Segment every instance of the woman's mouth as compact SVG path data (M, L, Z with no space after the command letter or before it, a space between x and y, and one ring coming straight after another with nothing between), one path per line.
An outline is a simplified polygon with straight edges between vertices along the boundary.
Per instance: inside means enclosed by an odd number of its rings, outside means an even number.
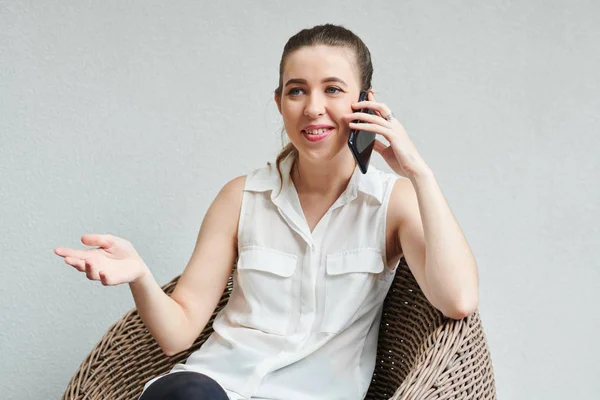
M301 132L306 139L312 142L317 142L323 140L327 137L333 132L333 128L322 128L320 129L310 129L302 130Z

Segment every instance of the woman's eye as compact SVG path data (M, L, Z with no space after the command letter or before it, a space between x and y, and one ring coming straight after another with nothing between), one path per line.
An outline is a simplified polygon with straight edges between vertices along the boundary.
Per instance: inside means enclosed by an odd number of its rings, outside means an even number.
M291 88L293 89L289 90L288 94L294 96L301 94L300 92L304 91L300 88Z
M326 90L327 93L332 94L338 93L341 92L341 89L336 87L328 87Z

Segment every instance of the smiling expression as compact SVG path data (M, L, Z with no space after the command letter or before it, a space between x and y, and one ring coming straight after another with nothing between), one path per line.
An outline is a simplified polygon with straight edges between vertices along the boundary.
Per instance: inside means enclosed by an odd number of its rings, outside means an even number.
M355 58L353 51L347 48L319 45L300 48L290 53L285 61L282 79L282 95L274 97L283 118L285 128L289 138L300 154L314 160L331 160L343 150L348 150L347 145L349 130L348 123L341 117L352 112L351 104L357 101L360 91L358 73L353 62Z

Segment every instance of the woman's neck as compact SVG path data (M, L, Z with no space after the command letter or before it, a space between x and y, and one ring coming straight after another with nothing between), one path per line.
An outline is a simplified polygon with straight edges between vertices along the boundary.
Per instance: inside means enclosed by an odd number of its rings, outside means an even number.
M291 173L291 178L299 195L303 195L338 198L346 188L354 172L356 165L351 154L340 154L331 160L315 162L297 155L292 166Z

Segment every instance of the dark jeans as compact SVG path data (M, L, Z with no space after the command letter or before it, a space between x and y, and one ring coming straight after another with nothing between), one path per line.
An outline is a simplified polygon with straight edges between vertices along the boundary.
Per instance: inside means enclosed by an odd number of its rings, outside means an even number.
M139 399L140 400L228 400L228 396L218 383L211 378L203 374L189 371L183 371L169 374L158 379L147 388Z

